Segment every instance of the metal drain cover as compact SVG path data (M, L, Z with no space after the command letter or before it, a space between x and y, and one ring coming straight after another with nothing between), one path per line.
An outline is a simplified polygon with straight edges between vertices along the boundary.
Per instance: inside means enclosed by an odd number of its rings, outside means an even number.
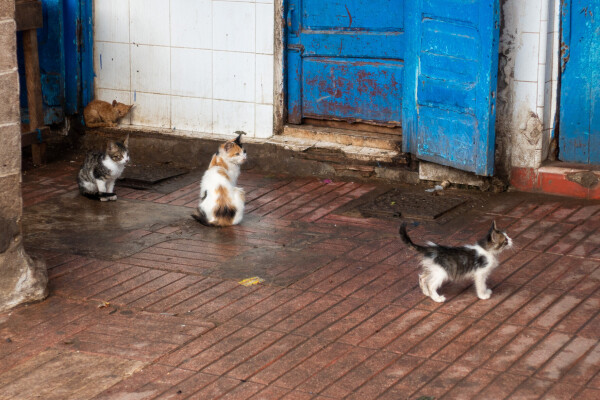
M154 185L165 180L185 174L189 172L187 169L163 165L136 165L126 167L119 181L120 185L138 189L146 189L150 188Z
M382 218L407 218L431 220L436 219L451 210L466 203L469 199L461 196L451 195L445 193L441 195L435 195L432 193L417 193L399 189L393 189L358 207L363 215Z

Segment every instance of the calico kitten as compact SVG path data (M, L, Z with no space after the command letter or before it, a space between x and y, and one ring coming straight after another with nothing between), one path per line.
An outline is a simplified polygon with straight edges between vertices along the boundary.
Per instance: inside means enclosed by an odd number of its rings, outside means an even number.
M115 183L122 173L126 164L129 160L128 145L128 135L123 142L108 142L105 152L89 152L86 156L83 164L78 174L78 184L80 192L84 196L103 201L113 201L117 200L117 196L113 192Z
M486 287L486 279L498 264L497 257L501 251L512 246L512 240L504 231L498 230L494 221L487 235L475 244L458 247L448 247L429 242L424 246L414 244L407 234L405 222L401 226L399 232L404 243L421 253L423 272L419 276L419 284L423 293L437 302L445 302L445 297L438 294L437 291L446 280L454 281L464 279L473 279L477 294L480 299L489 299L492 291Z
M239 224L243 217L245 197L244 190L235 186L240 173L240 165L245 162L247 157L241 143L241 135L246 133L237 131L238 137L222 144L212 158L209 167L203 176L200 187L200 200L197 210L192 216L201 223L208 226L217 226L221 227Z
M90 128L101 127L113 127L117 125L117 121L127 115L133 106L119 103L115 100L113 100L112 104L101 100L93 100L84 108L84 118L86 127Z

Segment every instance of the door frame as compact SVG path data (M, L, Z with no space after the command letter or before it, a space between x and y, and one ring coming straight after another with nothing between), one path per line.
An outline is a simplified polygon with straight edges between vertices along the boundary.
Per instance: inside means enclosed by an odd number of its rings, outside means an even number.
M285 4L288 0L274 0L274 66L273 105L274 109L273 122L273 135L282 135L287 119L286 97L285 90L286 75L284 59L286 42L285 38L286 36Z

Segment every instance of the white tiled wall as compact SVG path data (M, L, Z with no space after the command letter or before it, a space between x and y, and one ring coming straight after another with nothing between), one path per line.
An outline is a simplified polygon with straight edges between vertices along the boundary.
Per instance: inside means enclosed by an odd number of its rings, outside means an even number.
M554 115L556 111L556 94L558 75L558 51L554 51L559 42L558 16L559 10L559 0L529 0L524 2L524 7L527 14L520 20L522 24L521 45L518 49L515 65L515 82L530 82L535 83L528 91L527 96L532 96L535 90L535 108L532 108L543 123L545 134L549 135L554 126Z
M503 7L504 29L504 46L512 49L505 53L510 55L514 50L513 78L510 83L512 95L512 108L511 121L515 133L511 144L513 155L512 165L522 167L537 167L547 156L548 148L554 128L557 109L557 100L559 25L560 0L506 0ZM530 116L532 112L541 122L542 135L534 138L529 131L531 126Z
M273 133L273 80L274 0L95 0L94 5L96 98L109 101L116 100L136 104L131 116L123 120L121 124L166 128L196 132L199 136L207 133L230 134L237 130L243 130L253 137L270 137Z

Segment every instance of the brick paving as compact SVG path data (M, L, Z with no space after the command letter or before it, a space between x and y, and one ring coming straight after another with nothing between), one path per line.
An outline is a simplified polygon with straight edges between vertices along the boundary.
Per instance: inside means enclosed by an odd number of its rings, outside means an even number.
M502 255L502 265L491 275L492 298L481 302L469 284L446 285L441 291L449 299L443 304L434 303L419 292L415 257L397 238L398 221L359 217L340 208L376 188L373 184L322 181L315 178L294 178L243 171L240 185L246 189L248 215L240 226L223 229L204 228L188 217L197 200L198 180L175 185L169 190L137 190L117 186L118 202L103 204L104 210L130 207L174 212L168 223L153 211L143 221L122 227L97 251L79 246L77 231L67 244L30 232L35 214L68 200L84 208L97 204L76 195L75 164L62 162L26 172L23 187L25 241L31 254L47 259L51 292L49 299L0 315L0 399L68 399L456 399L599 399L600 389L600 203L508 193L495 196L480 207L443 224L423 223L411 231L417 240L436 240L453 245L479 239L494 218L513 238L517 248ZM266 281L246 288L237 282L255 275ZM70 218L57 209L53 225ZM94 223L85 228L94 233Z

